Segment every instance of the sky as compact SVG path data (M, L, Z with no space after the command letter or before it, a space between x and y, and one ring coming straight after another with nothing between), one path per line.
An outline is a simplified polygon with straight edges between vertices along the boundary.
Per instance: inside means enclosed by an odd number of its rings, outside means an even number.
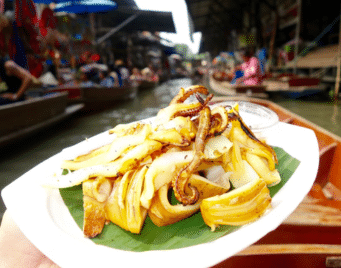
M190 39L190 32L189 27L187 7L185 1L183 0L134 0L137 6L141 9L147 10L162 11L171 11L172 13L176 31L176 33L160 33L160 36L175 43L187 44L193 53L198 53L200 46L201 37L201 33L197 32L193 34L193 38L194 42Z

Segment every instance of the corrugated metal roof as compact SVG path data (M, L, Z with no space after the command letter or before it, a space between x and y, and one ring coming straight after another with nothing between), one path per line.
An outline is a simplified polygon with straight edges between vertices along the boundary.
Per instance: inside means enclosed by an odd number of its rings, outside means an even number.
M202 32L202 46L201 50L206 51L211 51L215 50L220 51L226 49L227 43L227 36L232 29L237 29L242 23L242 18L243 8L245 9L250 1L242 0L235 1L225 0L185 0L188 8L189 13L193 21L195 33L196 31Z
M137 14L138 16L128 24L121 29L125 32L140 31L148 31L153 32L158 31L175 33L176 32L172 14L171 12L148 11L139 9L135 6L123 5L118 5L118 9L107 13L101 16L102 24L103 27L114 27L120 24L127 19L133 15Z

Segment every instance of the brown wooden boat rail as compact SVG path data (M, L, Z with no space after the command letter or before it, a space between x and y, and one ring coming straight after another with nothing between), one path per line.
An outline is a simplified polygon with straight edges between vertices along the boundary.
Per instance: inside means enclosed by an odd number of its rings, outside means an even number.
M214 79L213 75L209 75L208 79L210 87L215 91L216 91L220 94L234 96L242 96L242 95L255 98L267 98L270 96L267 92L267 86L265 85L236 85L230 84L230 81L227 81Z
M66 92L68 93L68 97L69 101L77 101L81 99L82 97L82 92L80 87L75 87L77 86L71 87L66 87L60 86L62 87L57 87L49 89L47 90L50 92Z
M247 101L265 106L277 113L280 121L312 129L315 133L318 141L320 161L317 175L314 184L309 193L294 212L276 229L268 234L251 246L232 257L213 267L341 267L341 170L341 138L327 131L322 128L268 100L240 97L214 97L213 102L230 100L239 101Z
M266 86L260 85L232 85L231 88L235 89L237 94L242 93L247 93L249 91L253 93L265 93L266 91Z
M267 267L286 268L290 267L332 268L341 267L340 262L341 246L313 244L309 245L294 244L292 245L259 245L253 246L245 250L241 253L228 259L228 262L223 262L212 267L214 268L231 267L241 267L246 268L253 267Z

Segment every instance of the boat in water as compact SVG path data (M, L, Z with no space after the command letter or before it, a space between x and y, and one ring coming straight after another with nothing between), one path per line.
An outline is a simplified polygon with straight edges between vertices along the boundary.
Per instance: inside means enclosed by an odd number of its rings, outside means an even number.
M283 73L276 76L272 76L264 78L263 84L266 88L266 92L271 95L279 94L286 97L293 99L309 96L325 92L327 91L327 85L322 84L320 79L316 77L312 77L295 75L290 73Z
M86 108L92 108L96 106L105 107L102 105L108 106L114 103L115 101L131 99L135 97L138 91L138 87L137 83L132 83L123 86L111 87L104 87L100 86L88 87L61 87L52 88L47 91L52 92L66 92L68 95L68 103L84 103Z
M76 104L67 106L67 98L68 94L66 92L62 93L52 93L37 97L30 97L26 100L0 106L0 115L2 119L0 123L0 147L4 147L44 129L60 122L66 119L83 108L84 104Z
M117 101L131 99L135 97L138 91L138 86L134 83L132 84L126 85L119 87L114 87L110 88L104 87L90 87L81 89L81 97L79 102L85 103L86 107L99 105L107 105L109 106Z
M338 136L295 114L268 100L252 98L234 97L214 97L213 102L228 101L234 101L238 102L245 101L261 105L272 110L278 114L279 121L311 129L314 131L318 141L319 149L319 166L317 175L313 186L308 194L293 213L277 228L262 238L256 243L226 260L213 267L334 267L341 267L339 266L327 266L336 262L340 264L341 248L341 148L341 137Z
M139 90L146 90L154 88L158 85L159 81L160 80L143 80L139 81L139 87L138 85Z
M240 85L235 85L231 84L229 80L223 79L217 79L212 75L209 76L209 85L212 90L220 94L228 96L232 96L241 95L249 97L264 98L268 98L276 95L280 95L292 99L296 99L317 94L322 93L327 91L327 85L322 84L319 78L310 77L304 76L298 76L291 74L281 74L276 76L272 75L266 75L261 85L250 86Z
M252 86L240 85L234 85L229 82L231 81L220 79L218 80L214 78L214 75L210 74L208 78L209 87L215 92L222 95L231 96L245 96L259 98L268 98L269 96L264 85L256 85Z

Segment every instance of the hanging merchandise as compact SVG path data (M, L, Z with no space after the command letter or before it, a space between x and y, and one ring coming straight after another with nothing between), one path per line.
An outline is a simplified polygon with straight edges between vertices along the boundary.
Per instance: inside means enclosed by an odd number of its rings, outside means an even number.
M50 28L50 29L54 29L57 27L58 23L58 21L53 12L49 7L46 7L43 11L41 15L40 22L40 27L47 29Z
M36 12L36 8L34 2L31 0L15 0L15 19L18 27L26 26L28 24L32 24L35 22L37 14Z
M9 48L8 46L9 51L9 55L12 60L17 64L23 68L28 69L28 65L26 55L25 48L21 38L19 34L16 21L13 21L12 26L12 35L9 41Z

